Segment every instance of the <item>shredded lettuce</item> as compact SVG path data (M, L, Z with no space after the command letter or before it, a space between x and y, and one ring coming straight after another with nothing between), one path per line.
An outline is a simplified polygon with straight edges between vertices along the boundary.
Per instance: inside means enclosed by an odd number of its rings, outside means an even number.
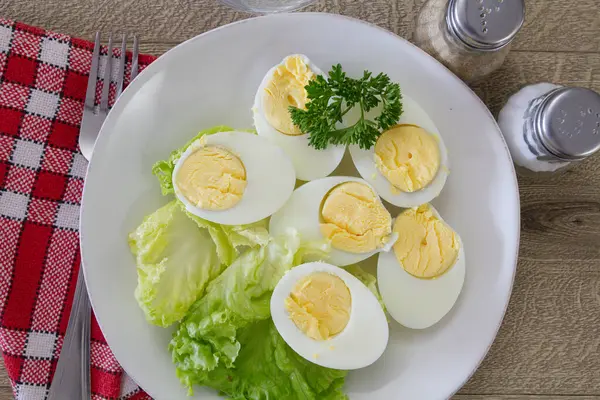
M166 327L183 318L194 301L202 295L207 284L221 273L237 256L242 246L265 246L269 237L265 221L245 226L221 226L187 214L179 202L172 201L144 219L140 226L129 235L129 246L136 259L138 278L138 284L135 290L135 297L149 322L159 326Z
M180 325L169 345L179 380L192 392L193 385L205 385L216 389L235 399L329 399L346 398L340 390L345 373L320 367L301 358L285 344L270 321L270 299L273 289L285 272L302 262L302 257L308 254L325 256L327 248L316 244L309 245L303 244L295 231L290 231L286 235L273 239L268 245L248 250L238 258L218 277L209 284L205 296L196 302Z

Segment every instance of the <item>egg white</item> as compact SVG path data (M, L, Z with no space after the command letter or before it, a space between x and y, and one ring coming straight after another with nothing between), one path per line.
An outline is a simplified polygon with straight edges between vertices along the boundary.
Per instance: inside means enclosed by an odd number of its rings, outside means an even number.
M227 225L236 225L247 224L261 220L271 215L283 206L292 193L295 185L295 170L287 155L277 146L266 139L248 132L234 131L228 131L204 136L196 141L185 151L177 162L173 172L172 178L176 196L186 207L189 212L204 219L217 223ZM177 174L183 163L188 156L200 148L207 146L219 146L231 152L241 160L245 168L247 185L240 201L231 208L224 210L204 210L191 203L181 192L177 185Z
M375 362L383 353L387 345L389 336L389 328L385 314L377 299L369 289L359 280L351 274L341 268L322 262L314 262L300 265L287 272L274 289L270 304L272 319L279 333L288 345L298 354L313 363L329 368L348 370L363 368ZM294 324L285 308L285 300L289 295L298 281L306 276L316 272L326 272L334 275L343 280L350 292L352 301L349 321L344 330L332 338L322 341L315 340L307 336Z
M290 158L296 170L297 179L304 181L309 181L327 176L333 172L340 162L345 152L345 146L329 146L323 150L318 150L310 146L308 135L304 135L292 136L283 134L273 127L267 120L264 114L263 103L263 98L265 93L265 89L275 70L278 66L284 64L286 59L296 55L290 55L279 64L270 69L264 77L256 93L253 109L254 124L258 134L271 140L282 148ZM304 55L297 55L302 57L311 70L317 75L326 75L317 67Z
M452 309L460 294L465 278L466 269L465 264L465 255L462 241L458 236L459 250L457 258L453 266L439 277L432 279L420 279L406 272L392 251L380 254L377 267L377 277L379 290L388 312L394 320L406 327L414 329L425 329L437 323ZM437 211L431 205L431 210L437 218L442 219Z
M438 196L445 185L449 172L448 153L442 137L434 123L420 106L410 97L403 95L403 113L398 124L410 124L419 126L437 138L440 154L440 165L437 173L432 182L425 187L415 192L403 192L393 186L379 170L376 165L375 159L374 146L368 150L362 149L356 145L349 146L350 153L355 166L361 176L374 187L380 196L393 205L406 208L418 206L429 202Z
M365 184L375 191L368 183L361 179L354 177L334 176L308 182L294 191L285 205L271 217L269 229L272 236L282 235L288 227L295 228L304 241L321 241L325 239L320 230L320 212L323 199L331 189L340 184L347 182L359 182ZM344 266L357 263L381 251L389 251L398 236L392 235L384 248L365 253L352 253L337 249L332 247L326 260L338 266Z

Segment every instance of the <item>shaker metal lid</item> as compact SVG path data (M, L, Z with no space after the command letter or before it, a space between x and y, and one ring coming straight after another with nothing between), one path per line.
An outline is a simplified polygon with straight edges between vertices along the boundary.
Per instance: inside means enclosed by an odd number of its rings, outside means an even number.
M450 0L446 16L448 26L453 34L468 47L480 51L495 51L509 44L523 25L525 12L524 0Z
M600 150L600 94L586 88L573 87L558 89L550 93L541 104L535 118L535 127L541 143L549 152L559 158L567 160L577 160L582 159Z

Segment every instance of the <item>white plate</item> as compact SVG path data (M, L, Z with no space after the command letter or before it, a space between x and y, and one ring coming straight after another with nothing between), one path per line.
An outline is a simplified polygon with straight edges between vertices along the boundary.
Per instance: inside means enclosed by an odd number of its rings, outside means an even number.
M434 204L447 222L461 234L466 251L467 275L463 291L455 307L440 323L425 331L412 331L392 322L389 346L382 358L368 369L350 372L345 389L352 399L441 399L449 397L462 386L480 363L494 339L509 300L516 264L519 236L519 203L517 183L510 157L495 121L484 105L463 83L430 57L406 41L386 31L359 21L335 15L298 13L277 15L242 21L201 35L171 50L145 70L122 95L103 126L88 173L85 187L81 223L81 242L85 276L93 307L108 343L118 360L133 379L158 400L186 399L186 392L177 379L167 346L172 331L148 325L133 296L136 280L135 264L127 245L127 235L143 218L168 200L160 195L158 183L151 173L152 164L189 140L198 130L220 124L249 129L252 122L250 109L256 89L266 71L289 53L303 53L324 68L338 62L353 76L367 69L377 73L382 71L401 84L402 90L424 108L438 127L447 145L452 169L446 187ZM196 389L196 398L220 398L213 391ZM352 174L346 156L340 171Z

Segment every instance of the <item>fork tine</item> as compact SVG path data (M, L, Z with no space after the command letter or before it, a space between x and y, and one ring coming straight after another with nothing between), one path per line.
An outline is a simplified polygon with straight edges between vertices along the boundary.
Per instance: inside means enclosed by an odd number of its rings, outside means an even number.
M121 55L119 63L118 73L117 77L116 94L115 99L119 97L123 89L124 75L125 66L126 62L126 54L127 38L127 34L123 34L123 37L121 49Z
M130 82L134 80L138 73L138 63L139 47L139 43L137 35L135 35L133 41L133 47L132 62L131 71Z
M109 92L111 79L112 65L112 33L109 37L107 58L106 65L104 73L103 82L103 86L100 103L100 111L108 112Z
M90 70L85 100L85 106L92 108L94 107L95 99L96 88L98 67L99 63L100 45L100 32L96 32L95 41Z

